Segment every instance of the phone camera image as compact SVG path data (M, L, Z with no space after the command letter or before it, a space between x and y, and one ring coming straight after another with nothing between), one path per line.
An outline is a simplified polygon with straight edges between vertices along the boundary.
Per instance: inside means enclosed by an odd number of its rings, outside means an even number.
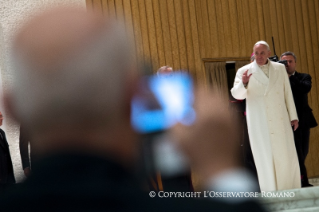
M175 72L169 75L146 77L142 79L137 93L133 99L131 107L132 111L131 120L132 125L135 130L140 133L151 133L168 129L177 123L180 123L186 125L191 125L195 120L196 116L193 107L194 96L193 95L193 85L192 78L187 73L181 72Z

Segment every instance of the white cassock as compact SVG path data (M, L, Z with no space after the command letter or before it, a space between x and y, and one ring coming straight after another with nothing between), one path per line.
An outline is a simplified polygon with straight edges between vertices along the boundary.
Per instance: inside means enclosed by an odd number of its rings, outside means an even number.
M231 91L234 98L239 99L246 99L246 114L248 129L250 143L255 163L257 170L259 183L261 191L272 191L299 188L301 187L300 172L298 160L294 142L293 133L291 125L291 120L298 120L288 76L284 65L274 62L269 61L269 79L255 61L237 70L234 85ZM242 81L242 75L248 69L248 74L252 73L247 87L245 88Z

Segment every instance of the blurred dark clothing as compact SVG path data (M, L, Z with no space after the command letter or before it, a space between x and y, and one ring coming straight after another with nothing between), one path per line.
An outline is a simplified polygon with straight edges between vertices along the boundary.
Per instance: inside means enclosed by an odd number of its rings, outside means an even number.
M12 162L10 152L8 143L6 137L5 133L1 128L0 131L0 191L4 189L6 189L6 187L10 186L15 183L15 179L14 175Z
M194 190L192 182L191 174L190 170L188 173L170 177L166 177L162 176L160 172L151 176L148 176L146 180L148 183L148 187L150 191L160 191L171 192L169 191L176 192L193 192Z
M309 185L305 163L306 158L309 150L309 146L310 128L316 127L317 123L310 107L308 103L308 94L310 91L312 86L311 77L309 74L295 72L295 74L290 76L289 78L292 91L297 112L299 120L299 125L298 129L294 133L294 137L300 168L302 184L302 187L305 187Z
M198 211L264 211L258 203L249 200L238 204L230 204L214 199L206 198L202 199L196 198L159 198L157 192L154 198L150 197L149 191L144 191L140 189L137 177L122 166L111 160L91 155L64 152L63 154L52 155L45 158L41 161L36 161L38 169L34 170L31 176L25 182L18 185L9 193L4 196L0 196L1 211L62 211L98 211Z
M164 191L175 191L190 192L194 191L193 184L192 186L191 172L189 171L188 173L170 178L162 178L163 188Z
M235 117L238 121L240 125L240 129L241 135L237 135L241 138L239 139L240 143L242 159L242 162L244 166L250 173L256 181L256 186L259 186L257 171L254 160L250 144L247 125L246 114L246 100L240 100L232 99L230 102L231 108L233 113ZM260 188L257 189L256 192L260 192Z

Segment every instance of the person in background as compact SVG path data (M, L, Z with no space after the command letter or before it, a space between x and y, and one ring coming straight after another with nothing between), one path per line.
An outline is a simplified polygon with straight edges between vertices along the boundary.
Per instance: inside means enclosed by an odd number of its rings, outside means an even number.
M163 140L164 138L166 140L160 142L165 145L165 149L169 149L169 150L174 152L178 155L173 159L178 160L182 160L179 162L182 166L186 166L180 171L175 173L170 176L165 176L165 173L164 175L159 171L157 178L158 179L157 184L160 185L160 189L166 191L194 191L192 181L190 168L186 161L188 161L187 160L183 154L176 147L172 145L170 141L168 141L172 139L170 136L163 136ZM174 73L172 67L166 65L161 67L157 70L157 76L162 77L166 77L171 75ZM178 167L174 169L177 171ZM174 161L170 162L174 164ZM165 157L165 155L162 156Z
M293 52L287 51L280 56L280 60L286 60L287 64L286 68L290 83L293 96L299 120L299 125L298 129L294 131L294 137L299 163L301 175L301 181L302 187L308 187L314 185L309 184L305 162L309 149L310 128L316 127L317 123L310 107L308 103L308 94L310 91L312 86L311 77L309 74L297 72L296 69L296 57Z
M298 127L298 119L288 77L284 65L269 60L270 50L268 43L264 41L257 41L253 47L253 52L255 57L255 61L243 67L238 70L234 81L234 85L231 91L233 97L241 100L246 98L246 116L250 143L257 171L259 184L261 191L270 191L300 188L300 174L297 155L293 139L292 125L295 131Z
M15 180L12 162L8 143L6 137L5 133L1 128L0 130L0 193L4 192L13 185L14 185L16 181ZM0 126L2 126L3 120L3 116L1 112L0 113Z
M164 66L160 67L157 71L157 75L171 75L169 74L173 73L173 71L172 67L165 65L167 66Z
M12 88L4 97L5 104L10 114L26 128L33 145L33 150L37 152L37 167L23 183L0 198L0 211L199 211L207 210L228 211L264 211L260 205L246 197L242 203L232 204L211 198L159 198L156 192L143 191L135 173L141 143L137 134L131 126L131 102L140 78L133 56L135 52L126 33L124 24L98 14L89 12L85 9L72 7L54 7L33 15L17 32L12 45L14 80ZM238 169L235 144L236 127L233 127L231 119L223 101L217 94L207 93L204 88L197 88L196 93L196 101L197 121L192 126L176 125L170 131L177 145L188 155L193 166L204 176L207 186L214 185L222 186L219 180ZM234 182L226 180L228 185Z

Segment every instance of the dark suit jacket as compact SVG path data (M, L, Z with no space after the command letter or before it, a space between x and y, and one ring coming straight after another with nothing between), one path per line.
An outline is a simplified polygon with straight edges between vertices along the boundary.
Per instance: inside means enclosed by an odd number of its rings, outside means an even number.
M318 125L313 115L312 110L309 106L308 103L308 93L310 92L312 85L311 80L311 76L308 74L295 72L295 74L289 77L291 87L297 112L299 120L299 127L302 128L312 128Z
M0 184L11 184L15 183L15 179L14 175L12 162L8 144L5 133L1 128L0 130Z
M2 212L7 211L175 211L265 211L258 203L252 201L248 201L240 204L226 204L216 199L180 198L151 198L147 190L143 191L140 187L136 177L126 169L111 160L90 155L70 153L51 156L37 162L37 168L25 182L18 185L9 192L4 195L0 196L0 207Z

